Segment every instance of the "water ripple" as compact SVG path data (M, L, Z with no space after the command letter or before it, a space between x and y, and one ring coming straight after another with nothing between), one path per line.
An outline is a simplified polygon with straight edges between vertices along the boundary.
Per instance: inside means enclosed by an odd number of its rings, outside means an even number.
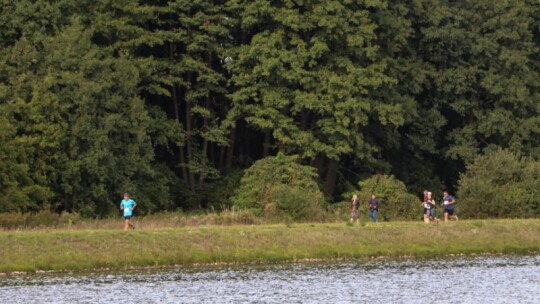
M110 303L117 302L140 303L358 303L522 303L540 303L540 256L530 257L502 256L467 259L415 261L378 261L366 263L308 264L277 265L260 267L213 268L201 269L182 268L156 271L143 270L120 273L105 273L66 275L41 275L11 276L0 278L0 303Z

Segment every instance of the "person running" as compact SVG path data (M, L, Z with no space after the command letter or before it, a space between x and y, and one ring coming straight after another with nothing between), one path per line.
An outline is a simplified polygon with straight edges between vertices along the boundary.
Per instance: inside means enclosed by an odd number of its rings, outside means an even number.
M443 197L444 215L444 222L446 223L448 220L448 216L454 216L454 211L455 205L454 207L455 202L454 198L446 191L444 191Z
M377 199L375 194L372 194L369 202L370 216L373 222L377 222L377 216L379 209L378 211L379 204L380 206L380 201Z
M429 219L431 212L431 204L429 198L429 193L431 192L427 192L427 189L424 194L424 199L423 203L424 211L424 223L429 223Z
M359 202L358 198L356 194L354 194L352 198L351 205L351 223L355 222L353 221L359 222Z
M120 206L120 210L122 210L125 221L125 229L126 231L130 227L135 230L135 226L131 223L131 219L133 215L133 211L136 207L137 206L136 202L132 199L131 200L128 193L124 193L124 199L121 201Z
M439 223L439 219L435 216L436 206L436 202L434 198L433 199L433 195L430 191L429 193L428 191L427 202L430 206L429 213L429 220L431 220L435 223L437 224Z

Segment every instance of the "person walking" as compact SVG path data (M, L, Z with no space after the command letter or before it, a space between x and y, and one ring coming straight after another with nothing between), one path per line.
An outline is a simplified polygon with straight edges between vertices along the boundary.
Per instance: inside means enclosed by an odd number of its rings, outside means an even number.
M355 194L354 194L351 201L351 223L353 223L356 221L358 224L359 220L359 208L360 204L358 198L359 197Z
M135 230L135 226L131 223L131 219L133 215L133 211L136 207L137 206L136 202L132 199L130 198L128 193L124 193L124 199L121 201L120 206L120 210L122 210L125 223L124 229L126 230L130 227Z
M444 221L446 224L448 220L448 216L454 216L454 212L455 206L454 207L455 202L454 198L446 191L444 191L443 195L444 217Z
M380 203L379 198L378 200L375 194L372 194L369 202L370 216L373 222L377 222L377 215L379 210L378 210Z

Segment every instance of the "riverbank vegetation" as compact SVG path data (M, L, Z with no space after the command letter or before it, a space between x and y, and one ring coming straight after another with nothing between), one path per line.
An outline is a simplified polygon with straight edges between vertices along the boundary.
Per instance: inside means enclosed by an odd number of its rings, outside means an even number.
M56 271L85 270L101 268L122 270L134 267L185 265L223 263L269 263L315 259L358 259L379 257L430 258L445 258L450 255L485 254L537 254L540 250L540 220L479 220L454 222L444 225L426 225L421 222L381 222L376 224L354 225L336 224L246 225L170 228L139 229L131 231L100 229L71 230L67 229L50 229L27 231L0 231L0 272L52 270Z
M463 173L459 181L459 212L463 215L470 218L533 217L540 218L540 161L504 150L498 150L479 157L471 164L467 166L467 170Z
M176 210L230 210L236 203L253 212L280 215L284 212L294 220L305 218L307 208L315 215L321 205L348 200L348 193L359 190L357 184L377 175L392 176L405 185L408 193L420 197L424 187L439 195L445 190L455 193L471 179L459 184L460 176L475 159L501 148L535 161L540 160L539 99L540 2L535 0L480 0L352 1L226 0L204 1L180 0L147 1L129 0L94 0L62 1L0 0L0 212L38 213L44 211L75 213L88 219L115 216L122 193L128 191L138 203L137 215ZM247 180L242 187L241 178L257 180L251 173L265 174L251 167L256 161L280 154L295 158L299 166L310 166L308 175L314 180L289 189L277 184L262 195L264 206L254 205ZM471 204L487 199L501 213L484 208L460 209L476 217L505 216L537 216L539 197L536 184L523 180L517 188L503 183L502 192L512 194L509 201L491 192L481 198L471 198ZM392 218L415 213L408 197L380 193L404 202ZM525 200L528 208L501 209L500 202L519 204ZM464 204L473 190L463 190L457 202ZM533 170L519 178L539 180ZM319 191L312 195L315 182L326 201L321 204ZM293 201L305 207L297 211Z
M149 214L136 212L135 220L149 228L247 224L268 224L302 222L334 223L348 221L350 213L350 202L346 200L336 203L324 202L323 196L316 183L316 175L313 168L296 163L298 158L279 154L275 157L268 157L258 162L248 170L240 182L240 191L236 192L232 199L232 207L225 205L215 209L203 209L185 212L181 210L160 212ZM461 219L497 218L538 218L540 210L540 190L539 162L515 154L505 150L498 150L479 158L467 168L467 172L460 180L460 191L456 209ZM371 193L376 193L382 202L380 209L380 217L391 221L410 220L421 220L424 206L415 195L410 193L404 183L389 175L375 175L360 182L355 186L351 185L346 197L350 197L354 193L358 194L362 202L359 209L362 221L367 221L369 209L366 202ZM12 212L0 212L0 228L5 230L50 229L115 229L120 219L120 212L104 217L88 217L83 213L63 212L59 213L49 208L34 213ZM437 207L436 216L442 218L442 207Z

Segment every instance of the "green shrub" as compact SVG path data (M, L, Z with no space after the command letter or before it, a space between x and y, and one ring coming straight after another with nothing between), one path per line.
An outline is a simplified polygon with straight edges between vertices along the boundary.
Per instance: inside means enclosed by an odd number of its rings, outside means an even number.
M460 176L458 194L457 207L461 217L480 218L494 217L498 218L507 217L513 218L518 217L536 217L540 215L540 163L529 158L520 156L509 151L500 149L477 157L473 163L467 166L466 171Z
M277 216L288 216L291 220L296 221L306 219L321 221L324 217L323 210L321 209L322 195L318 198L306 197L306 193L304 189L296 186L292 186L282 184L274 186L271 192L271 196L275 203L275 208L278 213ZM272 206L267 204L267 208Z
M254 214L248 210L243 210L237 211L232 209L230 210L224 210L218 214L214 214L212 219L211 224L218 225L233 225L238 224L247 225L260 224L259 218L256 218Z
M368 214L368 202L371 198L371 194L375 194L381 203L379 209L381 216L386 216L392 219L416 219L421 215L422 211L421 202L419 198L413 194L409 193L404 183L397 179L392 175L375 175L358 183L360 190L355 192L358 196L361 203L360 212L364 214ZM350 197L353 193L349 193Z
M324 200L323 196L315 180L317 175L314 168L297 163L298 156L286 156L280 153L276 156L262 159L246 170L241 180L240 186L236 194L232 199L233 205L241 209L251 209L256 214L260 214L270 217L277 217L295 220L317 220L323 217L322 207Z
M327 205L327 210L326 214L327 218L327 221L332 222L342 221L344 220L348 221L350 217L350 211L351 203L349 202L337 202L339 203L335 203Z

